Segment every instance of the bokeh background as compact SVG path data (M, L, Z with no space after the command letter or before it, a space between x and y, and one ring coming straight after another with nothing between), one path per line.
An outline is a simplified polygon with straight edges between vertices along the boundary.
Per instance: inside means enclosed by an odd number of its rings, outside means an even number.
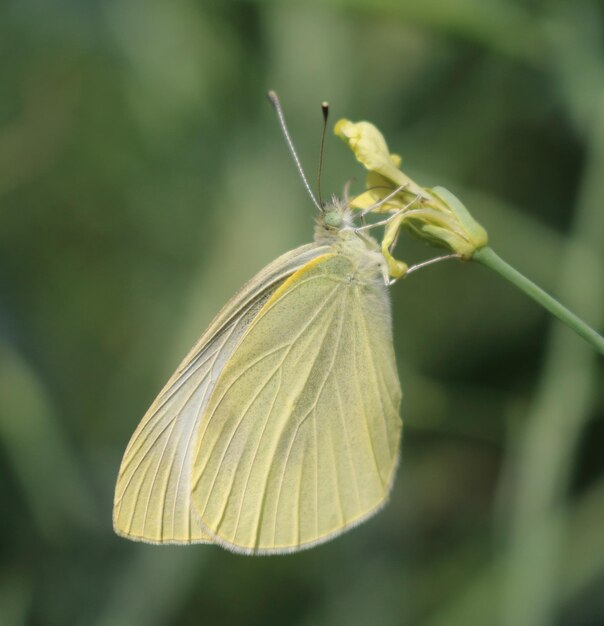
M405 397L402 461L390 505L374 519L333 542L295 556L255 558L233 555L215 547L151 547L117 538L110 528L113 488L121 456L137 422L178 362L221 306L245 280L280 253L311 239L313 213L264 94L269 87L279 91L293 136L311 178L315 178L321 123L319 102L330 100L333 118L370 119L404 158L404 169L424 186L447 185L489 230L494 249L600 329L604 328L604 8L599 0L328 0L321 2L223 2L139 0L4 0L0 5L0 625L187 626L197 624L582 626L604 624L604 427L603 361L590 347L486 268L449 261L417 273L392 288L396 351ZM344 145L330 134L326 144L323 189L339 193L349 177L360 191L364 174ZM413 263L438 252L403 236L397 255Z

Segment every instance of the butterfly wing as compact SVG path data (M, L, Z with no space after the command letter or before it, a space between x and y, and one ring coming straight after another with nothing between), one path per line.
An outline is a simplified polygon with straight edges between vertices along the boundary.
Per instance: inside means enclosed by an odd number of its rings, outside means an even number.
M341 254L332 253L318 257L292 275L267 301L223 370L215 386L198 433L193 473L193 504L208 535L229 549L249 553L291 552L325 541L374 514L386 502L397 463L401 425L399 411L401 395L392 344L389 302L385 286L375 279L365 284L351 280L353 269L350 259Z
M156 543L201 543L211 541L191 507L193 445L202 414L221 371L231 356L258 312L279 286L297 269L325 251L324 247L309 244L283 255L265 268L228 302L178 368L146 413L132 437L123 458L116 486L113 517L114 528L117 533L128 538Z

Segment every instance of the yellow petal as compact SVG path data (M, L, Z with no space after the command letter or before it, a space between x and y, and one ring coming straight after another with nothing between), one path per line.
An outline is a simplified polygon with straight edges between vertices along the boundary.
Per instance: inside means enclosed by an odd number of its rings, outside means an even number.
M384 235L381 246L381 251L387 263L389 274L396 280L404 276L408 270L408 265L402 261L395 259L390 252L390 247L395 241L398 235L404 216L401 214L390 221L385 228Z
M365 166L368 170L377 172L397 185L402 185L408 183L408 179L397 167L401 159L396 154L392 159L385 140L381 133L373 124L363 121L356 123L341 118L335 125L334 132L347 143L354 153L357 160Z

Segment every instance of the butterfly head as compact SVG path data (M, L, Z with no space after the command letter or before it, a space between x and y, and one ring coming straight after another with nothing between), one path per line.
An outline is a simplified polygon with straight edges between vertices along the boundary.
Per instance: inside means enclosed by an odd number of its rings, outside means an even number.
M346 209L340 205L336 198L335 200L325 206L320 220L325 228L340 230L346 223Z
M324 204L316 221L318 231L322 231L326 234L330 233L335 235L341 231L354 228L354 223L353 214L349 207L338 198L333 195L329 202Z

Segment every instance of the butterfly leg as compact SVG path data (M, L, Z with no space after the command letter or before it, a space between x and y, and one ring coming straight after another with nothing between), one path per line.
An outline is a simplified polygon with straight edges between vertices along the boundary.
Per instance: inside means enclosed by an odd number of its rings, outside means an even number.
M423 268L434 264L443 261L456 258L457 259L461 258L461 254L448 254L425 261L412 266L407 269L405 276L411 273ZM398 281L402 276L391 279L389 284L391 285Z

